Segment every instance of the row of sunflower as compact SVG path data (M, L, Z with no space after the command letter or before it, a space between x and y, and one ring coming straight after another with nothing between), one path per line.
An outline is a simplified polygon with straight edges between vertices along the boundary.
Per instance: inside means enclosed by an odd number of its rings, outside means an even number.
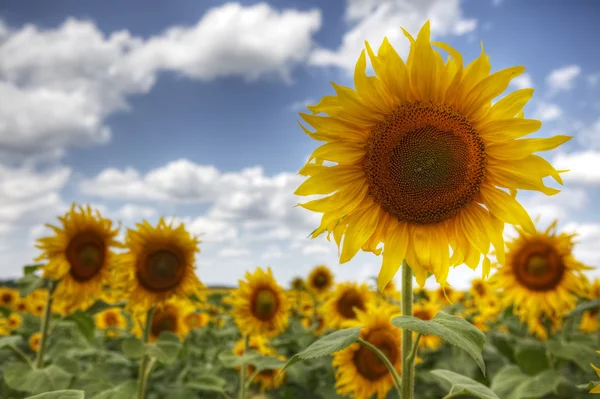
M219 397L237 394L245 398L262 394L275 397L382 399L394 394L394 375L401 375L400 293L391 280L380 293L366 283L336 282L329 268L317 265L308 276L294 279L287 290L277 282L270 268L249 271L234 289L212 290L203 286L193 271L199 242L182 225L174 226L161 219L155 227L144 221L126 232L125 244L117 241L118 228L89 207L74 207L60 219L61 226L50 226L55 235L39 239L41 265L26 268L27 275L19 282L19 288L0 287L0 352L3 381L0 397L21 398L50 391L71 390L93 398L156 398ZM435 323L442 315L468 321L474 335L479 329L487 334L487 343L481 347L488 373L482 372L471 354L443 343L448 337L434 330L424 333L415 327L417 380L417 398L440 398L445 391L431 370L442 368L464 376L502 398L584 397L594 376L590 363L596 360L593 348L600 347L600 281L590 283L581 272L587 268L573 257L573 235L557 232L554 223L546 230L533 234L522 231L508 246L506 266L497 266L489 280L474 279L468 291L453 290L448 284L435 290L415 289L413 316L425 323ZM356 337L309 360L284 366L295 355L329 340L332 334L359 331Z

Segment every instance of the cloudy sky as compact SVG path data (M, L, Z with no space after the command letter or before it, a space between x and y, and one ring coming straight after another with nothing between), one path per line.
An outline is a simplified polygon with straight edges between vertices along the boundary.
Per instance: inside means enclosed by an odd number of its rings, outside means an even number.
M362 253L349 263L339 266L335 245L323 239L310 240L306 237L318 224L319 216L293 206L300 200L292 195L301 180L296 173L316 145L297 127L297 112L332 91L329 81L352 86L352 70L366 38L377 48L386 35L403 56L409 48L399 29L402 25L414 34L430 18L434 37L457 47L469 61L478 55L482 40L495 70L515 65L526 65L527 73L516 79L511 88L534 87L537 93L526 109L527 116L541 119L545 123L538 135L568 134L576 137L548 157L560 169L570 169L563 192L554 197L520 192L519 198L542 225L560 217L560 227L580 233L576 254L589 264L600 265L600 54L597 50L599 1L433 0L279 0L270 2L174 1L121 1L83 2L76 0L28 3L7 0L0 3L0 278L20 276L22 266L35 257L34 240L48 231L42 225L53 221L74 201L91 204L127 227L144 218L155 221L161 216L179 218L203 241L197 263L199 277L208 284L233 284L248 268L270 265L282 283L308 272L316 263L331 265L339 279L364 280L377 274L382 259ZM462 266L448 280L456 286L463 286L477 274Z

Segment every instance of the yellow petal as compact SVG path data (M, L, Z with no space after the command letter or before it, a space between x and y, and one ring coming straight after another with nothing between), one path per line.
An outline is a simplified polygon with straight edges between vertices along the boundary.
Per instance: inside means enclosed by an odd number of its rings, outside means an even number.
M534 88L526 88L518 90L507 95L493 105L488 116L489 119L494 120L512 118L524 107L531 98L534 92Z
M295 194L301 196L323 194L328 194L343 188L347 184L364 179L364 171L360 168L354 168L343 166L332 166L326 168L320 172L310 177L306 180L296 189Z
M484 205L488 208L493 215L504 222L516 225L523 227L526 231L531 233L535 232L535 227L527 211L512 197L507 193L495 187L484 184L481 188L480 193L484 201Z
M419 32L416 40L410 51L411 55L409 57L408 68L411 80L411 86L417 99L423 101L431 100L436 89L437 67L437 61L435 57L434 51L431 46L430 37L430 24L428 20L423 26Z
M542 124L539 120L518 118L509 118L507 119L502 119L494 120L481 126L476 127L480 135L484 140L494 142L503 142L523 137L532 133L540 129Z
M401 223L394 221L388 224L388 232L384 246L382 267L381 268L378 277L378 288L381 293L385 287L393 278L397 272L405 257L406 251L409 241L409 237L407 233L407 227L406 223Z
M515 160L524 158L534 152L546 151L551 150L568 141L572 138L571 136L557 135L550 138L545 138L525 139L515 140L503 143L492 143L486 147L486 154L491 157L501 160Z
M379 205L375 204L372 206L354 213L348 217L348 227L345 232L340 259L340 263L345 263L354 257L359 250L374 232L375 231L380 213L380 209Z
M347 142L330 142L319 147L311 154L309 161L316 158L340 163L356 163L363 159L366 153L364 145L359 145Z
M388 41L385 37L378 51L378 56L381 67L382 65L381 76L382 81L394 98L398 105L411 99L409 87L409 81L406 67L402 59Z

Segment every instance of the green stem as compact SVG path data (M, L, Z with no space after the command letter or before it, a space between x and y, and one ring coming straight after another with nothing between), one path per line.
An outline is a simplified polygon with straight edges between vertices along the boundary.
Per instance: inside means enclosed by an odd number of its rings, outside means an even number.
M154 363L148 356L149 355L144 355L141 362L139 372L138 381L138 388L137 399L145 399L149 375L152 367ZM143 344L145 345L148 343L151 329L153 315L154 311L154 307L151 307L148 311L146 317L146 323L144 327L143 334Z
M414 364L416 357L419 344L422 334L420 333L419 332L413 343L413 345L410 353L407 359L407 364L408 364L410 368L414 369Z
M250 377L246 380L245 385L245 389L248 390L249 390L251 384L256 377L260 372L260 369L257 368Z
M414 364L410 362L410 357L412 350L412 331L406 329L402 329L402 392L401 399L414 399ZM402 315L412 316L413 299L413 295L412 278L413 280L412 270L404 259L402 267Z
M29 357L22 351L17 347L14 345L9 345L8 348L15 352L15 353L33 369L35 367L34 366Z
M246 399L246 382L245 384L246 376L246 366L245 361L242 361L240 373L240 382L239 399ZM245 336L244 339L244 349L243 354L245 357L248 344L249 340L249 336Z
M51 308L53 300L52 296L54 289L54 283L51 279L48 284L48 295L44 310L41 329L40 344L35 364L36 368L41 368L43 365L43 359L45 350L47 345L47 341L49 333L50 320L52 316Z
M366 347L370 350L374 352L385 365L388 369L394 380L394 383L399 395L401 395L402 390L401 387L401 379L394 367L387 357L377 347L366 341L360 338L358 338L357 342Z

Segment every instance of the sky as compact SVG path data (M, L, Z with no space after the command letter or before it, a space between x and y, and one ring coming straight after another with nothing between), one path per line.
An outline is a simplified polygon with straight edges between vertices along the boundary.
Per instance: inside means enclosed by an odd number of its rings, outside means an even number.
M16 0L0 1L0 279L18 277L38 253L34 240L49 233L44 223L54 223L74 202L91 205L126 228L144 219L155 223L161 216L186 223L187 229L202 239L196 270L203 283L233 285L255 266L269 266L284 285L296 275L305 276L316 264L330 265L338 280L366 281L378 273L382 258L362 253L346 264L339 265L336 246L322 238L311 240L307 236L319 224L319 215L293 206L302 200L292 194L302 180L296 173L319 143L308 138L298 126L298 113L333 91L330 81L352 87L353 69L367 39L376 49L386 35L403 57L409 48L399 26L415 34L426 20L431 21L433 39L444 41L461 51L467 62L478 56L482 42L495 70L523 64L528 71L512 82L509 90L534 86L534 98L525 108L526 117L541 119L544 125L535 137L568 134L575 139L545 156L559 169L567 169L563 191L554 197L520 191L518 198L542 227L559 218L559 229L579 233L575 255L590 266L600 266L600 127L600 54L598 50L600 1L516 0L274 0L270 2L176 1L123 1L83 2L76 0L28 3ZM450 273L449 283L462 288L481 273L460 265Z

